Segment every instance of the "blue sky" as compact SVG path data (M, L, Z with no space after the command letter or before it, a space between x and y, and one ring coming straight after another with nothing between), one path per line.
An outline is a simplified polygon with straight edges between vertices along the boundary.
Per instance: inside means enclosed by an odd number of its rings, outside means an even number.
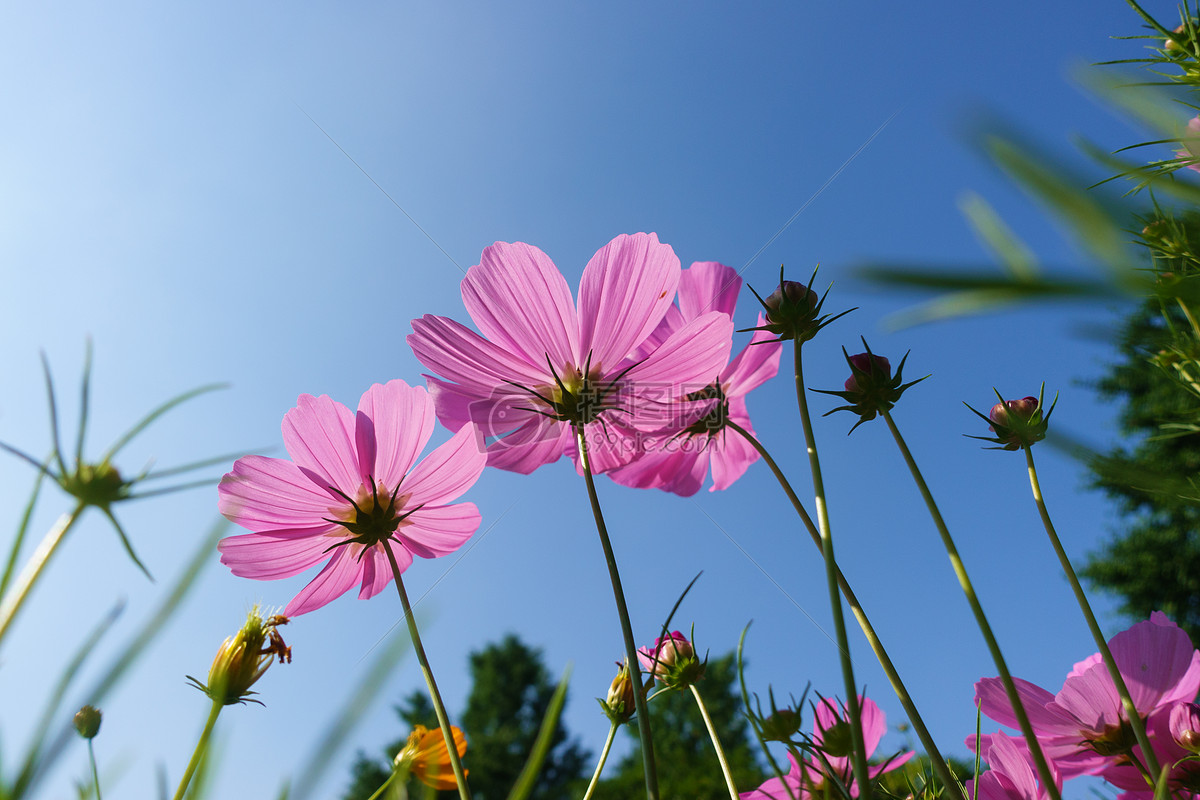
M988 407L993 384L1011 396L1060 391L1057 425L1099 445L1116 440L1111 410L1088 387L1112 357L1111 347L1080 329L1113 329L1120 308L1049 306L894 332L882 320L918 299L857 281L854 267L878 259L949 265L988 263L956 205L968 189L985 195L1046 262L1085 274L1088 259L969 145L985 109L1073 161L1072 135L1083 132L1112 150L1143 137L1073 83L1072 73L1090 62L1135 56L1140 45L1108 38L1138 31L1138 19L1122 2L1047 4L522 4L208 4L198 7L128 4L0 7L0 277L0 439L39 455L49 447L38 355L44 349L58 377L69 439L85 337L95 341L94 411L88 451L97 454L150 406L198 384L226 380L232 387L176 410L130 447L118 465L128 472L231 452L282 452L278 424L299 393L326 394L351 405L372 382L421 380L422 369L404 344L411 319L430 312L466 321L457 282L493 241L529 241L550 254L574 287L589 256L618 232L655 231L683 261L722 260L767 292L784 262L792 276L834 283L828 308L860 307L806 348L809 386L838 389L847 374L840 347L857 352L859 334L895 362L908 349L911 375L931 374L895 411L942 507L1016 673L1052 688L1093 647L1041 531L1018 454L983 451L961 434L985 432L960 401ZM600 484L639 639L649 640L687 581L705 571L677 618L712 653L729 651L750 619L748 682L755 691L841 693L821 564L767 470L759 464L727 492L686 499ZM467 653L512 630L543 650L551 673L574 665L567 725L596 751L607 729L590 698L605 693L622 643L582 483L564 461L525 477L488 470L470 494L485 522L467 554L414 565L406 580L425 617L426 645L452 711L465 699ZM945 751L958 754L973 725L972 682L994 671L923 508L885 429L836 415L817 422L840 560ZM148 584L95 515L72 534L0 655L0 740L9 763L61 662L119 596L128 608L95 663L131 634L216 516L215 489L202 489L119 509L138 550L161 583ZM222 719L223 769L215 796L262 796L295 771L384 636L403 635L393 594L364 603L348 596L287 628L296 661L263 679L264 708L234 708ZM97 752L117 769L105 782L128 796L149 796L158 763L177 781L207 708L183 674L200 675L252 602L283 606L305 579L260 584L232 577L214 558L197 591L136 672L108 702ZM1043 486L1068 550L1080 558L1116 530L1116 515L1073 461L1039 447ZM784 374L749 398L755 426L798 488L808 483L790 378ZM413 660L403 662L316 797L340 792L353 747L372 749L397 735L390 704L422 684ZM860 635L850 632L859 678L896 723L901 712ZM33 476L23 463L0 459L8 529L14 527ZM82 746L46 784L47 796L65 796L86 765ZM67 503L48 491L34 530L44 530ZM753 324L754 298L744 295L738 323ZM1146 4L1169 20L1172 5Z

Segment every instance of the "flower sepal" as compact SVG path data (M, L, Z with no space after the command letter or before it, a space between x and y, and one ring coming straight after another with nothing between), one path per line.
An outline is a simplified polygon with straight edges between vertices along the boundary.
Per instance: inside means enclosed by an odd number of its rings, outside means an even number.
M860 417L849 433L865 422L875 419L878 414L890 410L908 388L926 379L928 375L907 383L903 381L902 371L907 359L908 353L903 357L893 376L888 358L872 353L864 338L863 342L866 352L850 356L843 346L843 354L851 370L851 376L846 380L843 391L813 389L817 392L837 396L848 403L828 411L823 416L844 410L853 412Z
M779 286L764 300L752 287L748 286L763 307L766 320L764 325L739 331L767 331L779 338L771 340L760 340L757 344L795 340L800 343L810 340L825 326L856 309L851 308L834 315L822 315L821 310L829 291L820 297L811 289L817 273L815 269L807 285L796 281L784 280L784 268L781 264Z
M679 631L674 631L663 637L658 637L653 648L639 648L638 655L642 668L661 684L670 689L684 689L699 682L703 677L707 663L707 654L702 662L698 657L692 642Z
M1031 446L1045 438L1049 419L1057 403L1057 394L1049 408L1044 411L1044 382L1036 398L1029 396L1016 400L1006 400L993 388L999 401L986 416L968 404L964 403L972 412L989 423L989 428L995 435L990 437L964 434L968 437L994 443L999 446L985 449L1000 449L1012 451Z

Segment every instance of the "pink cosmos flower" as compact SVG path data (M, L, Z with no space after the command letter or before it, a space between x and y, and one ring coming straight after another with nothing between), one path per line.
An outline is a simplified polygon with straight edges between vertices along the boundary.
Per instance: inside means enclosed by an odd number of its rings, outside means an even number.
M453 431L473 421L488 440L489 465L526 474L575 450L575 426L585 429L593 473L601 473L631 461L639 448L640 432L657 426L658 408L709 384L728 359L733 322L719 311L699 315L638 360L628 360L669 310L681 276L678 258L654 233L617 236L593 256L584 270L576 303L561 273L543 252L528 244L498 242L484 250L480 263L470 269L461 287L465 307L483 336L452 320L429 314L415 321L408 342L419 360L442 378L428 377L440 421Z
M482 440L474 425L463 425L452 438L413 466L434 430L434 406L425 389L395 379L384 385L375 384L362 396L356 413L326 396L300 395L296 407L286 414L282 426L284 442L292 461L251 455L239 459L218 486L220 513L253 533L226 537L218 545L222 561L238 576L259 579L285 579L327 560L323 569L288 605L283 614L293 616L317 609L359 584L359 598L374 597L394 578L384 548L391 551L401 571L409 567L415 555L430 559L453 552L473 534L482 519L473 503L450 503L475 483L487 462Z
M1197 719L1194 703L1179 701L1155 714L1148 722L1147 731L1158 761L1161 766L1169 769L1167 785L1168 795L1174 798L1195 797L1200 790L1200 762L1193 747L1189 747L1180 740L1191 741ZM1112 760L1100 773L1101 777L1119 788L1127 790L1121 797L1125 800L1152 800L1153 792L1141 770L1126 758ZM1135 747L1134 755L1144 763L1141 749Z
M1056 695L1022 679L1014 679L1025 709L1047 759L1054 761L1064 779L1097 772L1109 765L1135 741L1122 709L1121 700L1099 652L1076 665ZM1193 699L1200 688L1200 653L1193 646L1187 634L1160 612L1154 612L1148 621L1137 623L1108 641L1119 671L1130 691L1136 709L1143 718L1168 710L1176 701ZM1018 724L999 678L987 678L976 683L976 700L983 714L1004 725L1017 729ZM984 736L982 747L991 738ZM972 736L967 745L975 744Z
M981 746L981 757L991 768L979 776L978 782L973 779L967 781L967 795L970 800L1045 800L1049 796L1046 788L1040 785L1028 751L1020 741L1000 732L990 737L985 745ZM1049 766L1057 787L1061 792L1062 781L1052 762Z
M727 419L754 434L744 396L777 374L782 345L771 332L757 329L750 344L716 375L716 381L697 394L709 402L695 402L695 411L679 404L675 427L645 446L646 450L631 463L608 474L616 483L635 488L656 488L688 497L698 492L711 466L713 481L710 491L727 489L760 456L742 435L724 429ZM672 305L653 333L639 349L637 356L643 357L690 322L713 310L732 318L742 282L734 269L716 262L696 262L682 272L678 292L678 305ZM765 324L760 315L759 328Z
M858 786L854 782L852 762L849 752L850 732L844 709L830 699L823 699L816 707L812 743L823 754L823 760L815 757L799 761L789 752L790 771L781 778L770 779L755 790L739 794L742 800L785 800L793 796L803 799L825 797L829 772L842 784L848 788L852 797L859 796ZM861 696L859 700L866 753L868 759L872 756L887 729L885 714L871 699ZM869 766L869 777L873 779L882 774L898 768L912 758L914 753L910 751Z

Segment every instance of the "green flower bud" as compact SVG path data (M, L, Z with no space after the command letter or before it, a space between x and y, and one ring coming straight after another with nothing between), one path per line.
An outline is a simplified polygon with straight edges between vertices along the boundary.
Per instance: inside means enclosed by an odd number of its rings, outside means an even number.
M89 740L95 738L100 728L102 715L100 711L91 705L85 705L73 716L73 723L76 730L81 737Z

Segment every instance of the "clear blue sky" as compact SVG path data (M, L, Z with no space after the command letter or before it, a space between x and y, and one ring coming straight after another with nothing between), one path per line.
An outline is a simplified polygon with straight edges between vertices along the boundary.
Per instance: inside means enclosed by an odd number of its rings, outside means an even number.
M838 389L847 374L839 347L857 352L860 333L895 363L909 348L911 375L931 374L895 411L955 534L1016 673L1053 688L1093 647L1041 531L1018 454L983 451L960 434L985 432L960 401L988 407L993 384L1009 395L1061 391L1057 425L1098 444L1115 440L1111 411L1089 391L1112 349L1080 329L1112 329L1114 309L1050 307L894 332L882 320L915 300L856 282L854 265L883 259L935 264L987 263L956 205L964 190L984 193L1047 263L1085 271L1088 260L968 145L975 112L986 108L1071 159L1070 135L1083 131L1113 150L1141 137L1071 82L1071 73L1086 63L1137 55L1139 45L1107 37L1138 32L1139 19L1121 1L1048 4L440 4L436 3L0 5L0 375L0 439L41 455L49 446L38 354L44 348L58 376L67 437L74 433L76 382L86 336L95 340L94 414L88 449L96 455L146 409L201 382L228 381L232 388L180 408L130 447L119 465L128 472L231 452L281 452L279 422L300 393L326 394L351 405L373 381L419 381L422 369L404 344L411 319L430 312L467 321L457 289L461 274L493 240L533 242L555 259L573 287L590 254L619 232L655 231L684 261L719 260L739 268L755 289L769 290L782 263L799 279L819 262L831 309L860 306L808 347L808 384ZM715 654L729 651L750 619L748 682L755 691L842 693L820 561L765 467L757 465L730 491L688 499L600 484L639 638L648 642L684 585L705 570L676 621ZM467 653L512 630L543 650L551 672L575 665L566 724L596 751L607 728L591 698L605 693L623 645L582 483L565 461L524 477L489 470L470 493L485 522L468 554L414 565L407 582L426 617L426 644L452 710L465 699ZM844 435L853 420L838 415L817 422L841 561L945 751L957 754L974 726L973 681L995 673L917 495L881 422ZM84 632L121 596L129 607L95 663L133 632L217 514L214 487L118 509L159 586L147 583L96 515L71 536L5 647L0 664L0 735L10 764L49 684ZM114 794L150 797L160 761L177 781L208 707L182 676L205 674L216 647L255 601L282 607L306 579L261 584L232 577L214 558L177 622L106 705L98 755L120 773L104 777ZM287 628L296 662L271 671L260 686L267 708L233 708L221 721L224 761L215 796L264 796L294 771L400 614L393 593L365 603L348 596ZM1039 447L1044 487L1068 549L1080 559L1113 531L1117 517L1073 461ZM809 485L789 377L784 374L749 398L754 424L799 488ZM398 734L390 705L422 683L413 660L403 662L316 797L340 793L355 746L373 750ZM23 463L0 458L4 531L14 527L33 475ZM851 631L859 680L897 723L901 711L861 637ZM66 796L87 762L80 745L46 786L48 797ZM412 218L406 218L305 115L311 115ZM48 491L34 529L45 530L66 500ZM890 118L884 130L810 203L812 196ZM745 294L738 323L753 324L753 297ZM1174 6L1160 1L1146 6L1169 20Z

